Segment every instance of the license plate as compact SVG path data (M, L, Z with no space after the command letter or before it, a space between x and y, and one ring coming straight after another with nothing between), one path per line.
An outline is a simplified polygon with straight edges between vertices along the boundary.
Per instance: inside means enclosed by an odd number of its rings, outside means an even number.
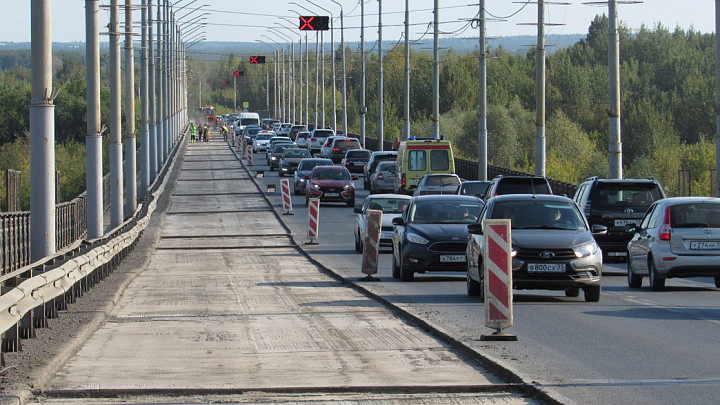
M361 162L356 162L352 164L355 166L364 166L365 164Z
M410 184L415 184L415 185L419 184L419 179L411 179L410 182Z
M329 197L339 197L340 194L338 193L325 193L324 196Z
M394 232L388 231L383 231L385 232L381 232L381 238L384 239L392 239L393 233Z
M465 262L466 260L466 256L464 255L441 255L440 258L440 262L445 263L450 263Z
M695 250L713 250L720 249L720 242L716 241L691 241L690 244L690 249Z
M527 269L528 272L539 273L558 273L565 272L566 268L566 265L561 263L529 263Z
M640 220L638 219L616 219L614 222L615 227L623 227L629 225L634 225L639 226L640 224Z

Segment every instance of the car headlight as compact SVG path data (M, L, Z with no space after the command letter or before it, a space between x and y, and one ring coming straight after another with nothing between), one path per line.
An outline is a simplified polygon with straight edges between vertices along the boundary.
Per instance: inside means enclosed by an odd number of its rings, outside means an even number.
M352 185L348 184L346 185L344 185L343 188L344 190L348 190L352 188Z
M301 177L300 176L297 180L298 182L303 183L305 182L305 178Z
M317 184L313 184L313 188L317 190L321 189L319 188L321 187Z
M273 156L271 156L271 160L274 160L272 161L277 160L277 157Z
M597 251L597 245L595 242L591 242L573 248L574 253L577 258L581 258L595 254Z
M408 233L407 238L408 241L414 243L423 245L429 243L429 240L428 240L417 234L413 233Z

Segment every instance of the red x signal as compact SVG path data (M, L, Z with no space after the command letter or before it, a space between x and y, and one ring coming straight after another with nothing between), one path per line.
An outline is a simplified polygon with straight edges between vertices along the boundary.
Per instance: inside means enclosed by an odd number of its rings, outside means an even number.
M315 29L311 24L312 20L316 17L313 16L307 17L300 16L300 30L315 30Z
M258 62L257 58L259 57L255 56L250 56L250 63L253 64L257 64Z
M234 71L234 76L239 77L240 75L240 71Z

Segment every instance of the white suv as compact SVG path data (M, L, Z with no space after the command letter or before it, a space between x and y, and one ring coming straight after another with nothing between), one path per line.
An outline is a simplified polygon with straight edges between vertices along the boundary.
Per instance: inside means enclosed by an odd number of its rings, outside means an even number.
M316 129L311 132L311 135L309 140L308 147L311 152L311 154L320 152L322 147L324 144L327 137L335 135L335 132L331 129Z

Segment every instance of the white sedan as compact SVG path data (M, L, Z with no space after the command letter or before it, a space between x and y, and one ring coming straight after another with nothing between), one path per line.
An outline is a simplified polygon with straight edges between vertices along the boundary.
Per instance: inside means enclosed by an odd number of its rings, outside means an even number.
M360 207L356 207L354 211L357 215L356 216L354 233L355 245L355 250L360 253L364 250L365 230L365 214L368 209L380 210L383 212L381 230L378 251L392 249L392 238L393 230L392 219L401 216L404 209L407 205L412 196L397 194L373 194L368 196Z

